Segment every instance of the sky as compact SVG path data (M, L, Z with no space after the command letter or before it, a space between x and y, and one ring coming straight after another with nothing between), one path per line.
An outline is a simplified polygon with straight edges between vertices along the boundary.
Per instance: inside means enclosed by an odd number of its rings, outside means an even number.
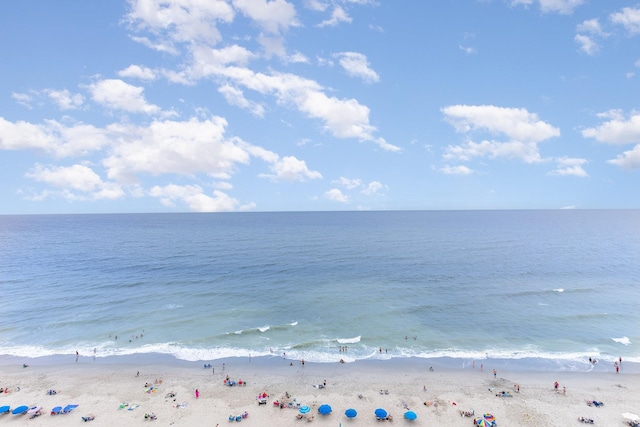
M640 2L616 0L270 0L11 0L0 2L0 214L384 210L503 209L640 209Z

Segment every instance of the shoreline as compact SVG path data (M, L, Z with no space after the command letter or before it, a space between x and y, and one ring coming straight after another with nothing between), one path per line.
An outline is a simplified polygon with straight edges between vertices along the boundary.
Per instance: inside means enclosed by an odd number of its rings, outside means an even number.
M425 369L431 366L449 370L481 370L481 367L517 372L548 373L574 372L579 373L615 373L615 364L605 361L599 361L595 365L587 361L579 362L575 361L534 358L511 359L487 358L474 360L445 357L428 358L412 357L398 357L383 359L362 359L344 363L344 365L398 367L416 366ZM272 368L297 364L301 361L277 355L248 357L244 356L230 357L205 361L189 361L177 358L173 355L161 353L139 353L128 355L106 356L56 355L33 357L24 357L0 354L0 367L25 364L44 366L58 366L72 364L88 365L138 365L163 365L184 368L197 368L207 364L220 366L231 363L238 365L260 366ZM640 363L624 361L619 366L628 374L640 374ZM322 363L305 361L306 366L332 366L340 363L330 362Z
M472 426L472 418L462 417L458 412L474 410L476 415L492 413L501 426L559 426L575 425L579 416L593 418L598 425L618 425L623 421L620 414L624 412L640 413L640 374L623 362L621 372L564 372L513 370L509 366L490 364L491 360L484 360L484 369L452 366L432 360L416 359L373 360L342 364L306 363L275 357L233 358L211 361L212 368L203 368L204 362L185 362L166 355L143 355L139 357L112 357L106 358L76 357L29 359L27 368L22 367L23 358L0 357L1 387L8 387L13 391L0 396L1 405L40 405L48 412L54 405L79 404L73 413L54 416L46 414L28 422L33 426L55 426L67 424L69 419L94 414L94 426L142 422L146 413L153 413L163 425L200 425L213 426L229 422L228 416L249 413L243 425L256 426L275 425L292 426L299 425L297 403L310 406L314 422L324 425L371 425L375 424L374 410L381 406L394 416L394 422L403 424L402 414L409 408L419 416L414 425ZM325 417L317 413L320 404L331 404L333 412ZM227 374L232 381L243 380L247 385L230 387L224 384ZM273 406L287 393L291 396L284 409ZM258 405L255 397L264 392L269 395L266 405ZM346 418L344 411L353 407L359 412L355 419ZM589 399L605 402L605 406L596 408L585 404ZM49 389L58 390L55 396L46 395ZM495 396L502 391L507 392L511 397ZM552 387L555 380L560 384L558 392ZM0 417L21 417L8 414ZM198 388L199 398L193 393Z

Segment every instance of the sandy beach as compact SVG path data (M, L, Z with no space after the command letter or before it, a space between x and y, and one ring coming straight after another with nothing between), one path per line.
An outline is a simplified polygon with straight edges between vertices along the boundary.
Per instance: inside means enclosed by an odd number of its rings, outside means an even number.
M326 426L370 426L390 422L375 420L375 408L383 408L393 416L392 425L412 425L473 426L473 417L462 417L459 411L474 411L476 416L491 412L499 426L560 426L581 425L577 417L592 418L597 426L624 426L623 412L640 413L640 374L630 366L616 374L615 369L590 372L550 372L509 370L497 365L495 375L490 360L463 368L435 365L433 361L419 360L370 361L342 364L303 364L279 358L236 358L212 362L210 368L204 368L203 363L140 358L136 359L80 357L77 362L70 356L66 358L24 360L28 367L22 367L22 359L4 359L0 365L0 386L11 391L0 395L0 406L43 406L44 414L32 419L27 415L1 414L0 421L3 425L55 426L83 423L82 416L96 415L89 425L102 426L147 424L186 426L212 426L230 424L229 416L248 415L239 422L246 426L298 426L309 423ZM70 414L49 415L52 407L78 404ZM327 415L318 414L318 406L329 403L333 411ZM310 412L302 419L296 419L300 406L310 406ZM402 415L408 410L414 411L418 417L415 421L405 420ZM347 408L355 408L358 416L350 419L344 415ZM257 395L268 394L267 404L258 404ZM605 403L601 407L589 406L587 400ZM146 420L144 415L153 413L157 420ZM224 385L227 376L236 386ZM284 408L274 405L276 401L284 403ZM57 390L56 395L49 395L48 390ZM496 396L504 391L508 396Z

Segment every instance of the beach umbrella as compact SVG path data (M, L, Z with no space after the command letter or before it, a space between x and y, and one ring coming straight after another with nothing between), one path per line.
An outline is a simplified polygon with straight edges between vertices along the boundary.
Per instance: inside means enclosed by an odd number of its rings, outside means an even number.
M485 413L484 415L483 413L483 418L486 420L491 422L495 421L495 417L491 414L489 413Z
M332 410L331 406L327 404L323 404L318 408L318 412L323 415L326 415L333 411Z
M624 413L623 412L622 417L630 421L640 421L640 416L637 415L632 413ZM3 408L0 408L0 413L2 409Z
M404 413L404 418L411 421L416 419L417 418L417 414L413 411L408 411Z
M62 411L63 413L67 413L72 411L74 409L78 407L78 405L76 404L72 404L65 406Z
M357 412L355 409L351 408L350 408L345 411L345 413L346 417L350 418L354 418L357 416Z
M26 412L29 408L29 407L24 405L16 408L12 411L12 414L22 414Z
M306 405L299 408L299 412L302 414L306 414L306 413L310 412L310 407Z
M375 411L375 414L376 418L383 418L387 417L387 411L381 408L377 408Z
M0 409L0 413L6 413L10 412L10 406L6 405L5 406L1 406Z
M33 406L26 412L29 414L33 414L37 412L42 409L41 406Z
M479 427L493 427L494 425L494 421L490 421L484 418L478 418L476 421L476 426Z

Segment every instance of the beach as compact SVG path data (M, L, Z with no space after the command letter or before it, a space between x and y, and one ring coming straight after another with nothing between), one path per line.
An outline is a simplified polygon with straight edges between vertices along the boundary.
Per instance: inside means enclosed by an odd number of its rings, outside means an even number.
M57 426L81 423L84 416L95 415L90 425L101 426L147 423L182 426L212 426L230 424L229 416L239 416L244 426L296 426L309 423L327 426L369 426L390 422L376 420L374 413L377 408L384 408L393 418L390 424L401 425L473 426L473 419L489 412L494 416L498 426L558 426L579 425L578 416L593 419L596 425L609 426L624 425L623 412L640 413L640 375L635 365L622 363L619 374L613 369L602 369L589 372L556 372L536 370L512 370L486 359L459 368L436 360L414 359L385 361L375 360L350 363L304 363L279 357L229 358L207 363L181 361L163 356L93 358L85 356L75 359L73 355L31 359L7 357L0 360L0 386L11 391L0 395L0 406L41 405L45 414L32 419L27 415L1 414L0 419L4 425ZM50 415L52 407L78 404L71 413ZM327 415L318 414L318 406L329 404L333 411ZM301 406L309 406L310 410L303 419L296 419ZM415 421L406 420L403 416L408 409L418 414ZM346 418L345 411L350 408L357 409L356 418ZM256 398L265 392L268 396L266 404L260 405ZM475 418L462 416L460 411L474 411ZM586 404L594 400L605 404L598 407ZM146 420L144 414L155 414L156 420ZM225 385L226 377L237 385ZM274 405L275 401L283 403L284 408Z

